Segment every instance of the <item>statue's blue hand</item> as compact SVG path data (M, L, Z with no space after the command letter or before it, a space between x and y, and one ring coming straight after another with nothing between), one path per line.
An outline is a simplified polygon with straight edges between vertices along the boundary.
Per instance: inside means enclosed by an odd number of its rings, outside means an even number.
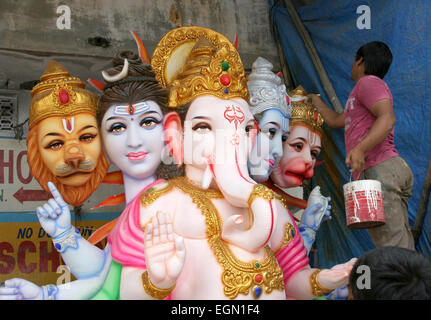
M37 208L36 211L40 224L47 234L54 238L60 235L71 227L71 217L69 208L67 204L63 199L61 195L55 186L52 182L48 182L48 186L52 195L53 195L53 199L47 200L49 201L42 206Z
M0 300L39 300L43 299L43 292L42 288L33 283L23 279L16 278L7 280L0 286Z

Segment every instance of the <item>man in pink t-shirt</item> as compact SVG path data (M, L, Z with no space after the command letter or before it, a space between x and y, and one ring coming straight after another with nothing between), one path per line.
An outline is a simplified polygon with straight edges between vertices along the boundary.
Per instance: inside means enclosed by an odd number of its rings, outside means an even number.
M371 237L376 247L391 246L403 247L414 250L414 240L408 224L408 200L411 195L413 184L413 175L407 164L399 155L394 144L394 130L395 120L392 94L383 79L389 68L392 61L392 55L390 49L382 42L375 41L363 45L357 52L352 66L351 75L356 84L349 96L344 109L344 113L340 114L331 109L316 94L310 94L309 97L313 104L319 111L327 124L332 128L345 128L346 164L350 169L354 180L363 179L377 180L381 182L385 217L385 225L368 229Z

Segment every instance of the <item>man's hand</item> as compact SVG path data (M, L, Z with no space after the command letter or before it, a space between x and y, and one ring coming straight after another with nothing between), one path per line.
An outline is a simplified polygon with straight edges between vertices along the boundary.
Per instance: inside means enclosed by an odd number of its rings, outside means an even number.
M316 108L323 118L326 124L333 128L344 128L344 113L339 113L329 108L321 98L319 94L315 94L309 93L306 102L310 104L310 103Z
M349 172L362 172L365 161L365 154L363 150L357 145L348 153L345 160L346 166L351 168Z
M325 104L321 98L320 95L311 93L307 95L308 100L305 102L310 103L317 108L319 112L323 104L324 107L325 105Z

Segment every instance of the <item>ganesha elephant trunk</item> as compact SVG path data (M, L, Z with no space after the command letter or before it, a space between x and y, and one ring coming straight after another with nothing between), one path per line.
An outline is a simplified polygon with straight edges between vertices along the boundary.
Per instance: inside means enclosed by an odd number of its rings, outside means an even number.
M222 238L230 243L252 252L257 250L267 244L272 233L276 215L275 209L272 205L271 200L274 196L272 191L263 186L258 184L250 178L247 165L248 152L242 149L243 144L238 143L233 139L224 145L224 153L228 158L223 161L219 159L209 165L213 174L214 179L225 198L232 206L243 208L247 208L247 210L243 210L244 215L233 215L224 220L222 230Z
M266 245L269 241L276 223L277 212L268 196L261 195L262 189L257 196L256 189L265 188L264 186L256 184L250 199L250 206L248 210L249 216L245 218L241 215L233 215L224 221L222 229L222 239L228 242L251 252L255 252ZM253 199L254 195L258 198Z
M232 128L222 130L218 130L215 136L214 147L208 155L207 163L212 173L215 182L225 198L232 206L246 208L248 207L248 197L252 190L255 183L249 175L247 163L249 151L249 137L239 130Z

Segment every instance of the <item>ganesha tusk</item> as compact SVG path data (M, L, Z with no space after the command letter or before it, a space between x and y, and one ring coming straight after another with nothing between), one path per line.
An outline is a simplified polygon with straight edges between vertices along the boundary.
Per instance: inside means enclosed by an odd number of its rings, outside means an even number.
M212 173L208 164L204 172L202 179L201 187L204 189L208 189L212 181Z

